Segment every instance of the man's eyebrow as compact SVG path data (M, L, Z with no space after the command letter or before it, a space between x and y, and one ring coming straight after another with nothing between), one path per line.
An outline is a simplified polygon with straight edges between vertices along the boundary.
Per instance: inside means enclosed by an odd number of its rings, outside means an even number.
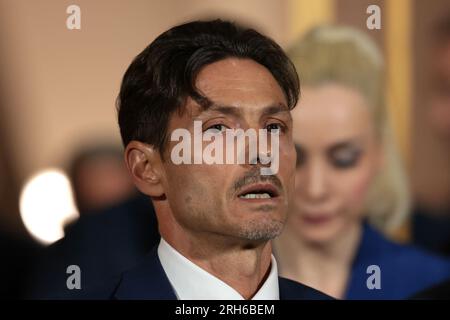
M262 112L262 116L267 116L279 113L283 113L285 112L289 113L290 110L289 109L285 104L281 103L273 105L271 105L264 108Z
M203 111L197 116L199 116L203 113L213 112L217 112L222 113L227 115L231 115L236 117L241 116L243 112L242 108L235 106L229 105L225 105L213 103L210 107ZM283 103L271 105L263 108L261 115L266 116L278 113L285 112L289 112L289 108Z
M213 103L209 108L205 110L206 112L210 111L211 112L217 112L222 113L228 115L237 116L235 117L242 115L242 111L239 107L230 105L225 105L217 104Z

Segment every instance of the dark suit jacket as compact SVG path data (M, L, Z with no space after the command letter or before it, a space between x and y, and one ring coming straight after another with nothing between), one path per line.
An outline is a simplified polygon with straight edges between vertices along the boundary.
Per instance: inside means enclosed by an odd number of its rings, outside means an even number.
M87 294L77 297L83 299L121 299L119 300L138 299L175 300L176 296L166 275L160 262L157 252L157 245L152 250L140 264L134 268L124 273L119 277L115 279L105 286L101 288L93 290L86 290ZM309 300L322 300L331 299L330 297L314 289L293 281L279 277L280 300L296 300L300 299Z

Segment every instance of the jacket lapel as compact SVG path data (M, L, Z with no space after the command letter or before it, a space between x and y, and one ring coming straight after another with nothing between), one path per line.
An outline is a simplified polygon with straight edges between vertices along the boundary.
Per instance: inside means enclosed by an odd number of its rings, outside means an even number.
M302 284L285 278L279 277L280 300L329 300L334 299L319 291L307 286Z

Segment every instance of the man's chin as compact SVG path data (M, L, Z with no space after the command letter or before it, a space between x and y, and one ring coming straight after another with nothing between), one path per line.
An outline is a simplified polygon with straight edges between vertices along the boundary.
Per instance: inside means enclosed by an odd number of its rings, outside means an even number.
M241 228L238 233L238 236L243 239L251 241L269 241L275 238L281 234L284 224L284 222L276 220L272 220L268 221L264 219L266 221L251 221Z
M286 215L287 209L285 203L281 199L273 200L250 201L248 200L236 199L230 203L229 212L234 216L239 219L246 220L268 220L284 220Z

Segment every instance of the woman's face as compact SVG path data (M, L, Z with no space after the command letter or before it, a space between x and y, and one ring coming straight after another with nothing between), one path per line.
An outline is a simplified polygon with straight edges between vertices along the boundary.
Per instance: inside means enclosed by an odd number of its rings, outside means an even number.
M298 107L293 110L294 129L293 134L297 149L296 191L294 209L289 216L289 226L294 228L296 233L308 242L321 243L329 242L346 233L350 227L361 222L368 190L380 164L380 153L369 108L363 96L357 91L347 87L335 84L327 84L317 87L304 87Z

